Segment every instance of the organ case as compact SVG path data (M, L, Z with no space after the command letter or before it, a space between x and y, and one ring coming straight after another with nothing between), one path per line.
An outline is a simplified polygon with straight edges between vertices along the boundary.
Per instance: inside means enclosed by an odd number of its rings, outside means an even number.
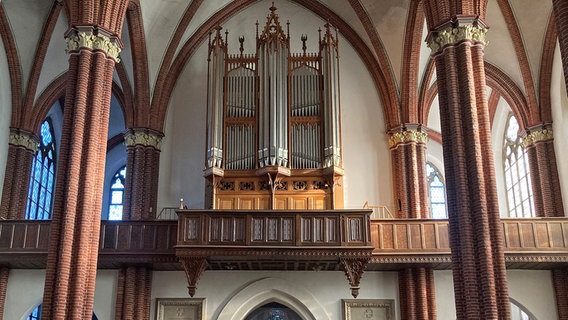
M319 30L319 52L307 53L307 36L301 35L302 52L290 53L289 23L285 33L273 4L262 31L256 24L256 53L244 54L244 37L239 37L240 53L228 54L228 32L223 36L221 27L216 28L210 33L208 59L206 168L203 174L207 177L205 207L213 209L343 209L341 140L338 37L329 24L325 24L324 30Z

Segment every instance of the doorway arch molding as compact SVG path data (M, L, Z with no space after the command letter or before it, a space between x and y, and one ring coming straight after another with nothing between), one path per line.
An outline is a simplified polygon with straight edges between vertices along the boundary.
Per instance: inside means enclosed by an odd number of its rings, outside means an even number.
M288 306L304 319L315 320L329 320L330 318L325 309L312 293L302 286L288 280L272 277L267 277L253 281L234 294L222 308L219 313L218 320L242 320L251 312L257 308L271 302L276 302Z

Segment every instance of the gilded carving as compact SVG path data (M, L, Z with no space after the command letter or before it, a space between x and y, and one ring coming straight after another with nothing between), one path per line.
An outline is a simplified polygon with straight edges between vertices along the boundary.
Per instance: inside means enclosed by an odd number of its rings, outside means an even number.
M38 149L39 140L33 134L19 131L11 130L9 137L9 144L16 146L20 146L32 151L35 153Z
M82 48L86 48L95 51L102 51L106 53L106 55L116 61L116 63L120 62L118 56L121 50L120 43L102 34L93 34L91 30L91 32L74 32L70 34L66 37L66 41L67 45L66 52L68 54L75 52L77 52Z
M521 144L523 148L526 148L533 145L538 142L550 140L554 139L553 138L553 132L551 128L544 128L540 130L532 130L522 139L522 143Z
M435 32L433 33L428 42L428 47L432 50L432 54L438 54L446 45L455 45L463 41L470 41L485 46L487 45L486 36L487 28L475 26L469 24L453 27L449 27L441 31Z
M141 145L154 147L155 149L160 150L163 137L163 135L158 133L146 130L132 130L126 134L124 138L126 147L127 146Z
M425 132L417 130L402 130L404 131L391 132L388 140L389 148L394 148L398 145L404 143L411 142L424 143L428 143L428 134Z

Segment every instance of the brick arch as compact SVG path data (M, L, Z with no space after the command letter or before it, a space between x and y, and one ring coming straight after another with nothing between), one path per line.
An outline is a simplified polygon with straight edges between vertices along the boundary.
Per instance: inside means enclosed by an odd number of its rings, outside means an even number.
M133 114L129 118L130 121L126 122L127 128L140 127L146 127L152 129L156 129L151 126L149 118L150 110L150 85L147 52L147 48L140 4L138 0L131 0L126 11L126 19L128 26L129 36L133 61L133 73L135 74L133 86L134 90L129 89L132 96L131 100L136 101L134 106L137 110L132 110ZM121 83L126 82L121 78Z
M422 2L416 1L411 1L406 26L406 33L404 39L404 45L402 78L401 111L401 123L420 123L419 108L418 76L420 55L423 29L425 17Z
M512 110L519 122L522 128L528 128L530 123L529 107L525 97L520 89L506 74L496 67L485 61L486 84L494 90L498 92L500 96L504 98ZM435 81L424 94L424 98L421 103L420 109L425 121L424 123L427 125L427 119L432 103L438 92L437 81ZM498 104L494 103L493 105L489 105L489 113L494 114L495 110L492 110L491 107L496 108ZM428 70L429 72L433 72L436 68L432 68L432 71Z
M169 100L177 80L191 57L201 42L205 40L211 29L225 21L238 12L257 0L247 0L245 1L232 2L214 14L196 30L180 49L178 54L169 67L169 59L172 59L180 37L185 32L185 28L178 28L168 49L159 72L155 87L155 91L152 102L150 116L152 117L150 121L152 126L162 132ZM384 106L388 106L394 104L398 105L398 97L392 93L393 89L389 89L389 83L394 83L392 73L386 74L390 67L381 65L375 58L372 52L354 30L336 14L322 4L316 1L300 0L292 0L338 28L342 34L349 42L360 56L370 73L374 81L381 100ZM185 24L186 16L192 16L199 7L200 1L193 7L194 1L188 8L182 20ZM386 115L387 120L390 115Z
M55 102L65 96L67 85L67 73L64 73L51 82L41 94L38 98L32 110L32 115L28 119L25 126L20 128L38 135L41 124ZM126 121L127 112L125 107L127 103L124 97L124 94L119 85L113 81L112 92L119 102L121 107Z
M20 127L20 123L23 112L21 95L23 94L22 75L22 71L20 67L20 63L14 38L3 6L0 6L0 34L4 47L8 65L8 70L10 79L12 106L12 113L11 126L16 127Z
M384 79L388 95L380 98L383 99L385 119L387 128L397 127L402 122L406 121L402 115L401 104L394 78L394 74L384 47L371 19L366 11L361 4L359 0L348 0L357 15L371 41L374 50L381 68L382 72L385 72ZM421 17L415 17L418 13L414 9L418 3L413 0L408 16L408 20L405 26ZM410 39L411 46L415 46L415 40L420 41L421 31L418 39L414 38L415 34L407 27L407 32L404 39ZM423 8L419 4L417 8ZM389 101L385 103L385 98ZM405 52L404 57L408 56ZM404 99L404 93L401 98ZM403 88L404 86L404 78L403 79ZM423 27L420 24L420 29ZM404 72L403 77L405 77ZM405 48L406 50L406 41Z
M526 116L525 121L523 125L525 126L535 120L532 119L538 119L539 109L537 100L535 87L529 63L527 53L522 38L520 30L511 7L508 0L497 0L497 1L502 13L509 31L510 36L513 43L523 80L523 85L525 89L527 105L530 112Z
M529 124L532 126L541 123L552 123L551 97L551 89L552 73L554 56L557 40L557 35L554 16L552 12L545 36L540 72L539 89L539 118L534 120Z

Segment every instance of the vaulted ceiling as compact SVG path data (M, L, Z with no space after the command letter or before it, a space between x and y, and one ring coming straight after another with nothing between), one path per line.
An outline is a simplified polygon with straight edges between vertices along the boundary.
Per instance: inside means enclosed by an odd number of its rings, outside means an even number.
M124 47L116 68L115 79L119 99L124 106L126 125L130 127L148 126L161 131L171 94L179 77L195 50L206 41L209 31L217 25L231 21L237 26L239 20L252 16L262 21L271 4L268 0L211 1L195 0L133 0L129 6L121 37ZM387 129L406 123L428 123L428 111L435 98L435 71L425 39L428 33L421 2L412 0L276 0L274 6L285 9L293 27L307 21L294 21L295 13L308 12L322 23L328 21L339 28L339 33L361 58L372 78L381 101ZM488 73L488 85L503 97L518 114L525 127L550 121L550 90L556 39L552 14L552 0L488 0L487 22L490 27L485 57ZM3 46L0 55L12 68L1 71L10 73L12 98L12 126L39 127L37 120L62 92L64 74L67 68L64 34L68 27L66 8L57 0L2 0L0 7L0 28ZM297 33L305 32L299 27Z

